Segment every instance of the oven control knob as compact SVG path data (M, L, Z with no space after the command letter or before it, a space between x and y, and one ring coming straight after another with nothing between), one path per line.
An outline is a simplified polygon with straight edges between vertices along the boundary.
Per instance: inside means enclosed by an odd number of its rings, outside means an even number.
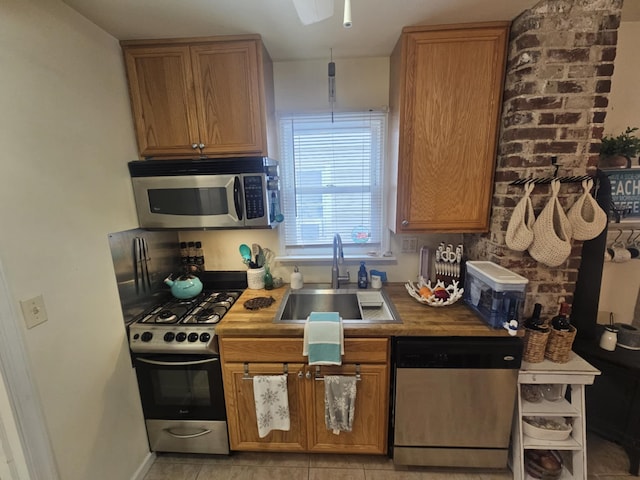
M170 342L174 340L175 336L176 335L172 332L168 332L164 334L164 339L166 342Z
M205 333L200 334L200 341L205 343L209 341L211 337L211 335L210 334L205 332Z
M177 342L181 342L185 341L187 337L185 332L180 332L178 333L177 333L175 338Z
M188 335L188 341L191 342L195 342L197 341L199 337L198 333L193 332Z
M141 341L145 342L149 342L153 337L153 335L152 333L147 331L148 332L143 332L141 336Z

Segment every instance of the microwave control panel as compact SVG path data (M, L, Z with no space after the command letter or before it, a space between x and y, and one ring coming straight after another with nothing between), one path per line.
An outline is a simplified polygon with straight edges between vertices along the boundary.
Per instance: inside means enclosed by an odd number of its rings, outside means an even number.
M246 218L249 219L263 218L265 215L265 197L263 181L264 176L258 175L244 175L244 193L246 208Z

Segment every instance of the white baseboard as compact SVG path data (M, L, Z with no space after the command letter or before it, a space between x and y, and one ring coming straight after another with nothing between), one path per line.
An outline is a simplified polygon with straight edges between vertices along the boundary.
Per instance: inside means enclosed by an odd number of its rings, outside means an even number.
M131 478L131 480L143 480L146 475L150 469L156 458L156 454L153 452L149 452L149 453Z

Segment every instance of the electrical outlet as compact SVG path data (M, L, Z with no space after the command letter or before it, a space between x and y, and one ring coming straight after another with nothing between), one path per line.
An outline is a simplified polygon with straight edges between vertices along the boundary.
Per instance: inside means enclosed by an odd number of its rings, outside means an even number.
M28 329L30 329L38 325L47 321L47 315L42 295L26 300L20 302L25 322Z
M402 239L401 250L402 253L416 253L417 251L417 237L403 237Z

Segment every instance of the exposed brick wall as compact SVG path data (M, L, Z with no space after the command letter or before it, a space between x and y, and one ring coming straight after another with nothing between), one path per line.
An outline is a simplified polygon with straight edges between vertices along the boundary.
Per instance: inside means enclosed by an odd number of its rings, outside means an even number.
M490 233L485 235L465 235L470 259L488 259L530 279L523 313L529 316L536 302L543 304L543 317L556 315L560 301L571 302L581 258L582 242L574 240L571 256L560 267L552 268L538 263L526 252L515 252L508 249L504 240L508 222L514 207L523 194L523 186L509 186L510 182L520 178L552 176L551 156L557 156L559 166L558 176L584 175L593 172L596 167L611 83L610 78L613 72L622 0L544 0L520 15L512 24L503 102L502 120L496 169ZM582 192L581 184L562 184L559 195L560 201L566 212ZM537 185L531 196L536 216L540 213L550 196L550 186Z

